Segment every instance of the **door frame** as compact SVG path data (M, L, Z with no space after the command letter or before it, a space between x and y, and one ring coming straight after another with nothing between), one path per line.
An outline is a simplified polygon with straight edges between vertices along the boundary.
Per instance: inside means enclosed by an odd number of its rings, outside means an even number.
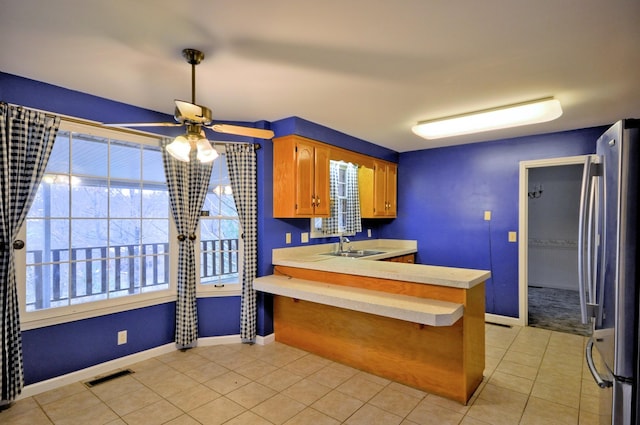
M584 164L585 160L589 155L576 156L544 159L538 160L520 161L519 172L519 228L518 257L519 305L519 311L517 324L521 326L528 326L528 216L528 205L529 169L536 168L559 166L576 165Z

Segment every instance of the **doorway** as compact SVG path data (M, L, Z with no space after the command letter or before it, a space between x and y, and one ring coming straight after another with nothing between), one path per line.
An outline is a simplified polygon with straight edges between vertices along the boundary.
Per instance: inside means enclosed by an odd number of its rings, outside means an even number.
M588 327L580 323L577 256L578 246L577 242L580 195L582 173L585 156L578 156L535 161L525 161L520 163L519 284L520 309L519 319L521 325L537 327L582 335L588 335Z

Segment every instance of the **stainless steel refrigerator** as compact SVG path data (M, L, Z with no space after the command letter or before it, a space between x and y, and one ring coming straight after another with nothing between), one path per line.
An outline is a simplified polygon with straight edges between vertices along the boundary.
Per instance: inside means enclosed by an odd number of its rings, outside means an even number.
M589 157L585 162L581 199L579 241L579 276L582 320L584 324L593 323L592 335L586 347L586 360L595 382L599 387L599 409L601 423L633 425L640 423L638 396L639 357L638 318L638 297L640 293L637 268L638 252L638 203L640 156L640 120L630 119L617 122L597 140L596 154Z

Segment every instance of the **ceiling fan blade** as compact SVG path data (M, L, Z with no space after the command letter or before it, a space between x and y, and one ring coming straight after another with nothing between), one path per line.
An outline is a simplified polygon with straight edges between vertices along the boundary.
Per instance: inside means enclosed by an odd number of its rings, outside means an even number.
M117 123L103 124L107 127L173 127L182 126L185 124L181 123L158 122L156 123Z
M221 133L238 135L264 139L270 139L274 137L274 132L270 130L239 126L227 124L215 124L207 127L217 132Z

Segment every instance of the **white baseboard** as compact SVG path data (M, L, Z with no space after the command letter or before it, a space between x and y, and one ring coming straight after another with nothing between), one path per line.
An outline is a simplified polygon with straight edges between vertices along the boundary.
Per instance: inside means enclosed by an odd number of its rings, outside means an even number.
M242 342L241 338L239 334L235 335L223 336L216 337L200 338L198 340L198 346L209 346L225 344L236 344ZM273 333L266 336L256 336L256 345L265 345L275 342L275 337Z
M273 332L272 334L262 337L263 336L258 336L256 339L256 343L260 345L266 345L275 342L275 335Z
M25 386L17 399L22 399L78 382L89 380L98 376L103 375L118 369L124 369L136 363L177 350L175 343L170 343L164 345L96 365L43 381ZM198 339L198 346L210 346L228 344L238 344L242 342L239 334L235 335L201 338ZM256 344L263 345L269 344L275 341L274 334L271 334L264 337L260 336L256 336Z
M485 313L485 322L498 324L502 325L513 326L525 326L520 319L511 317L498 315L487 313Z
M148 350L123 357L109 361L80 370L25 386L22 391L18 399L29 397L64 386L77 382L88 380L95 377L118 369L122 369L139 362L164 354L177 350L176 349L175 343L170 343Z

